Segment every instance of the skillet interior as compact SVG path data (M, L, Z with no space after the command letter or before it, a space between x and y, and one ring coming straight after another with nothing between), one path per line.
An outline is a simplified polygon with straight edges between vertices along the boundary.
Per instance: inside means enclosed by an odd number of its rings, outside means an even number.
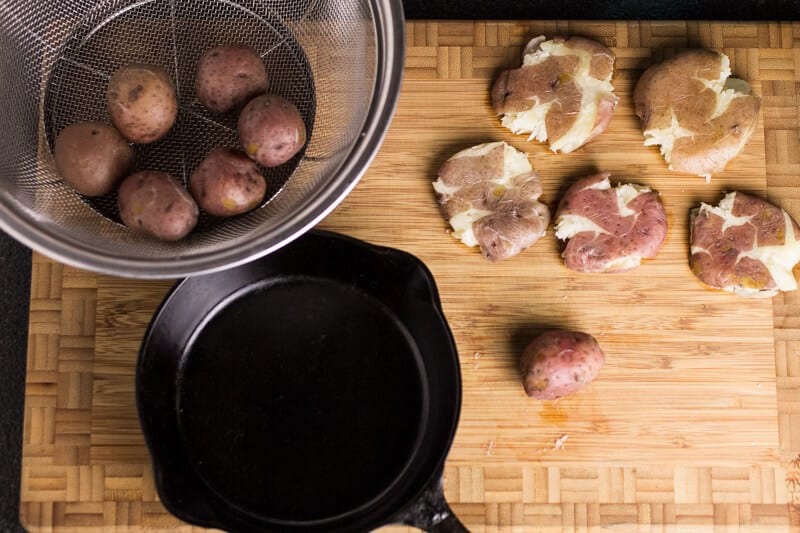
M178 376L178 420L184 447L197 471L210 489L245 512L282 521L313 521L341 515L366 507L399 479L418 444L428 403L420 356L414 342L402 324L387 307L360 290L322 278L291 278L278 280L240 292L212 316L187 347Z

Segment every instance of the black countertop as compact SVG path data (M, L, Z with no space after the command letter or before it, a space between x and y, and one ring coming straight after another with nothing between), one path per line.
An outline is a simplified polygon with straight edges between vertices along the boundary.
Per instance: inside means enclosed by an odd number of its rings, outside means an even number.
M800 0L749 0L734 2L727 0L630 0L608 1L578 0L561 1L527 0L404 0L407 18L412 19L618 19L705 20L800 20ZM0 532L23 531L18 521L24 390L31 267L31 251L1 232L0 234L0 350Z
M478 19L501 20L524 19L606 19L629 20L645 19L652 20L796 20L800 12L800 1L794 0L595 0L403 0L407 19Z
M0 531L23 531L18 521L21 456L28 317L31 271L31 251L0 232L0 332L0 417Z

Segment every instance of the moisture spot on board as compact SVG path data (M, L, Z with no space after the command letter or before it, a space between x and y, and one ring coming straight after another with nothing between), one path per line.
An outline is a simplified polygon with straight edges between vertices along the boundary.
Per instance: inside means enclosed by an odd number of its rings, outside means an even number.
M539 413L540 418L545 422L549 424L558 425L568 421L569 417L566 409L559 406L557 402L543 402L541 411Z
M680 448L689 448L689 444L688 444L683 436L676 436L672 441L672 443L675 447Z

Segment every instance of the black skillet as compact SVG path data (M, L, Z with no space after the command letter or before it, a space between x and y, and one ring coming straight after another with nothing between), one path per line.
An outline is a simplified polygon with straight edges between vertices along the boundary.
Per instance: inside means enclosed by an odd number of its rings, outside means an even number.
M189 523L237 531L366 531L388 523L403 523L438 532L466 531L444 501L441 486L442 467L453 438L460 409L461 387L457 352L430 272L415 256L331 233L310 232L286 247L255 262L218 273L182 280L166 297L150 323L139 354L136 382L139 417L153 461L160 498L169 511Z

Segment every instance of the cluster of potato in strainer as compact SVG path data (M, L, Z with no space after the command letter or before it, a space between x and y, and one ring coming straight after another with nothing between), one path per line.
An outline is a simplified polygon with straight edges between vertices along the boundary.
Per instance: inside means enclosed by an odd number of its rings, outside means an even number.
M132 229L166 241L182 240L196 226L201 209L213 217L230 217L245 213L260 205L266 194L267 185L258 166L273 167L286 163L306 144L306 128L297 108L283 97L267 93L269 77L262 59L251 47L233 44L224 44L208 49L198 61L195 90L198 102L213 113L238 113L237 133L244 152L228 147L219 147L211 151L191 173L186 187L170 175L158 169L146 169L127 175L134 163L134 151L130 143L149 144L164 138L173 127L178 116L178 104L174 82L164 69L144 63L124 65L113 73L107 87L107 112L114 126L96 121L71 124L58 133L54 149L55 168L64 181L84 196L103 196L118 187L117 205L122 222Z
M657 145L670 170L702 176L708 180L723 169L744 148L757 126L760 102L745 81L731 78L729 58L712 50L689 50L648 68L637 82L632 99L647 147ZM600 43L580 37L546 39L542 36L532 39L525 48L521 67L502 72L491 88L491 102L504 128L548 144L553 152L570 153L606 131L618 102L612 83L615 57L610 49ZM549 208L539 200L543 187L527 156L504 142L491 142L459 151L443 164L433 185L442 213L452 227L452 235L469 246L479 246L483 256L493 261L509 259L535 243L545 232L551 220ZM690 212L690 269L706 285L748 297L767 297L798 288L793 270L800 260L800 228L785 211L760 198L732 191L716 206L702 204ZM643 259L655 258L667 235L667 216L658 192L634 183L612 185L609 172L603 171L575 181L563 194L553 216L556 237L564 242L562 257L567 268L580 272L622 272L638 267ZM553 330L540 335L527 346L519 361L526 392L537 399L554 399L578 391L596 377L606 358L595 339L584 332Z

